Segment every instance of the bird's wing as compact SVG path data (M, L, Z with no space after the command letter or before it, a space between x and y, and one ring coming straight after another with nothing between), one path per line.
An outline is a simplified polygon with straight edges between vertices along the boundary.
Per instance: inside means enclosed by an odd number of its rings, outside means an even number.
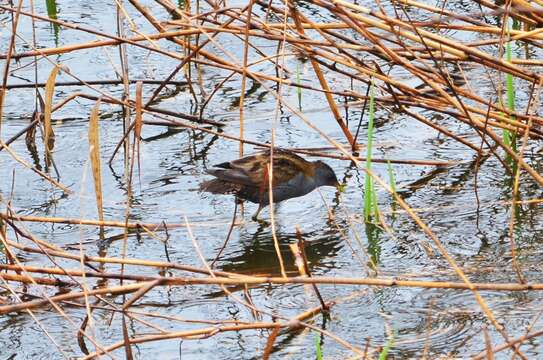
M257 187L263 190L268 189L269 179L269 173L268 166L270 159L270 150L264 152L249 156L229 162L215 165L223 169L210 170L209 172L218 178L236 183ZM292 152L275 148L273 158L273 175L272 184L279 184L287 182L298 174L303 173L309 176L313 175L313 168L310 163Z

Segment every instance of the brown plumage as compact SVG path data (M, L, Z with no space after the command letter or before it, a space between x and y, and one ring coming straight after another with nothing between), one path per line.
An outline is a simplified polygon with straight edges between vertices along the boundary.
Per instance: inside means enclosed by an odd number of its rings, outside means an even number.
M260 204L253 218L255 219L263 207L269 205L269 179L270 173L268 167L270 160L270 150L262 152L239 159L215 165L213 169L208 169L207 172L217 178L202 183L200 189L204 191L216 194L233 194L241 199ZM273 156L272 185L273 201L278 202L291 198L305 195L320 186L339 186L335 173L328 165L321 161L310 162L290 151L281 149L274 149Z

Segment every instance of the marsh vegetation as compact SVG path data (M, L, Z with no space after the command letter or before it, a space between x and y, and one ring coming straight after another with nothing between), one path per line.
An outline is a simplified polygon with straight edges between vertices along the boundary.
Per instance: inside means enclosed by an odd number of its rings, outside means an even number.
M540 113L543 55L543 5L542 1L493 3L485 0L437 2L404 0L384 1L307 0L290 2L254 0L244 2L148 0L109 1L15 0L0 2L0 339L1 359L112 358L252 359L257 358L377 359L394 358L536 358L542 356L543 264L542 152L543 118ZM210 179L206 168L270 148L287 149L311 161L322 160L331 166L342 186L326 187L262 210L263 221L250 220L258 205L199 191L201 183Z

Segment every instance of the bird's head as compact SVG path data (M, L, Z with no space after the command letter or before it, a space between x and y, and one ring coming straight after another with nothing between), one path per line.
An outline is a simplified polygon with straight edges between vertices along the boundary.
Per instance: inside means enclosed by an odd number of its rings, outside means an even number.
M315 179L319 186L331 186L335 187L340 188L340 185L338 181L335 173L331 167L327 164L319 160L314 162L315 166Z

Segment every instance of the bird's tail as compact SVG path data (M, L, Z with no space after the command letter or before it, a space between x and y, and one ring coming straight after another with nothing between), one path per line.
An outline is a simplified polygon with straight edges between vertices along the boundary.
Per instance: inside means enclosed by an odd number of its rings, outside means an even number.
M214 194L228 194L235 193L236 189L232 185L232 184L222 180L218 179L214 179L205 181L200 184L200 191L204 192L208 192Z

